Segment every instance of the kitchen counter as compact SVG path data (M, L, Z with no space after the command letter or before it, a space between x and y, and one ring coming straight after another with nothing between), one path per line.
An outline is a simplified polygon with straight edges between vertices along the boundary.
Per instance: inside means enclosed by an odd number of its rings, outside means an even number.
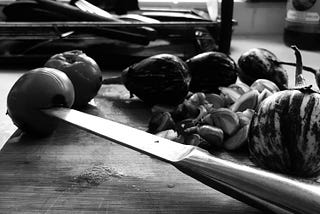
M226 213L262 213L262 212L213 189L183 174L172 166L89 133L66 124L61 124L53 134L45 138L35 138L23 134L13 125L10 119L6 114L6 97L13 84L22 74L25 70L8 70L2 69L0 73L0 147L2 147L0 154L0 213L215 213L219 214ZM88 107L82 111L135 127L139 129L146 130L149 119L151 115L150 108L138 99L130 99L128 91L121 85L104 85ZM266 48L273 52L283 61L295 61L294 53L290 48L284 45L280 35L272 36L237 36L233 38L231 46L231 57L237 60L244 51L254 47L261 47ZM319 68L320 52L301 51L304 64L312 67ZM294 68L287 67L290 80L289 85L293 85ZM305 77L309 83L315 85L313 75L305 72ZM116 74L116 72L109 71L104 73L105 77Z

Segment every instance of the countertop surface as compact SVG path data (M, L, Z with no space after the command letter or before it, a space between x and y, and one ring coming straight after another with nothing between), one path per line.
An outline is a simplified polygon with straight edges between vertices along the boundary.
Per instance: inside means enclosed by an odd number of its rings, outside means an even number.
M119 145L89 133L66 124L60 124L56 131L48 137L40 139L25 135L18 130L6 114L6 100L8 92L16 80L23 74L23 70L4 70L0 71L0 149L0 200L0 213L262 213L262 212L213 189L185 175L170 165ZM100 90L98 94L83 111L135 127L146 131L148 121L151 115L150 108L137 99L129 99L129 93L123 86L105 85ZM236 60L245 51L251 48L260 47L266 48L276 54L280 60L295 62L293 50L283 44L281 34L273 36L237 36L233 38L231 46L231 57ZM304 64L319 69L320 61L320 52L302 51L302 55ZM289 76L289 86L293 85L294 68L286 66ZM303 73L309 84L315 85L313 75L309 73ZM109 76L116 73L105 71L104 76Z

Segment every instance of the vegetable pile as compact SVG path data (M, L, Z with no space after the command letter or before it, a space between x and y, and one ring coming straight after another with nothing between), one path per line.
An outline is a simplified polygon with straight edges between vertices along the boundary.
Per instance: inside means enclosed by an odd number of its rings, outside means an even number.
M320 72L314 69L302 65L301 55L297 47L293 47L297 59L296 63L281 62L273 53L268 50L260 48L251 49L241 55L237 64L231 57L219 52L210 52L202 53L185 61L176 56L169 54L161 54L149 57L124 69L119 77L102 80L101 71L95 61L80 51L71 51L52 56L43 67L32 70L26 73L18 80L9 93L7 102L8 114L19 128L25 131L49 135L57 124L48 119L37 110L59 106L82 108L97 94L102 84L119 83L124 84L132 96L136 96L146 103L151 104L153 113L148 125L148 132L180 143L196 146L209 151L220 150L237 151L243 148L247 151L253 163L260 167L270 170L302 177L315 177L320 175L320 94L307 85L302 75L302 68L313 72L319 85ZM288 88L288 75L282 64L292 65L296 66L296 88ZM28 91L29 96L25 96L24 91ZM37 126L33 121L37 119Z
M163 110L157 106L153 107L153 115L149 123L149 132L157 135L162 136L181 143L193 145L209 150L216 148L223 148L227 150L234 150L240 148L247 142L250 123L255 111L266 97L271 95L279 90L277 86L271 81L263 79L258 79L250 86L243 83L234 83L226 87L219 87L221 93L206 93L200 92L192 93L179 105L168 110Z
M288 63L282 62L271 52L265 49L254 48L244 53L239 59L239 68L236 81L232 81L226 86L223 80L220 85L214 85L220 81L213 81L212 86L218 90L208 90L209 82L204 81L204 88L199 87L194 91L190 90L189 94L181 104L170 108L164 108L157 105L153 107L153 115L149 122L149 132L180 143L197 146L210 151L218 150L237 151L243 148L249 152L249 158L258 166L269 170L301 177L316 177L320 175L320 119L319 115L320 103L320 94L305 84L302 72L303 66L299 50L294 47L297 63ZM286 70L280 64L296 65L296 88L288 88L288 78ZM209 78L214 79L215 71L213 70ZM196 72L192 72L191 83L195 77ZM307 67L316 76L317 72ZM202 53L201 58L206 55ZM222 65L214 65L218 67Z
M56 107L66 107L81 108L85 107L92 98L95 97L101 85L102 75L99 67L94 60L81 51L76 50L57 54L49 58L43 67L36 68L24 73L16 82L8 93L7 100L7 113L11 118L15 125L22 130L28 133L39 136L45 136L52 133L57 125L57 121L50 119L45 115L41 113L41 109Z

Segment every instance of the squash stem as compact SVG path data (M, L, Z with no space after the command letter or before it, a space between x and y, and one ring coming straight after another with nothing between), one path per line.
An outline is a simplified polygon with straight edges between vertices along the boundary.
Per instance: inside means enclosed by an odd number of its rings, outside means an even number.
M303 70L313 73L315 75L318 71L315 69L311 67L307 66L303 66L305 65L301 66L303 67ZM297 65L296 63L281 61L277 61L275 62L279 65L286 65L293 66L297 66Z
M301 54L298 48L296 48L298 47L293 45L293 46L290 47L294 50L296 58L296 69L295 82L295 86L298 87L304 87L306 86L306 82L302 74L303 69L302 58Z

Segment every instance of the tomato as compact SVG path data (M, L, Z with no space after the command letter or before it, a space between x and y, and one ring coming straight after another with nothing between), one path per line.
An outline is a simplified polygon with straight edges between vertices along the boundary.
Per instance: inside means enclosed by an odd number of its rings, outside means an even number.
M50 68L37 68L23 74L15 83L9 92L7 98L7 113L11 118L14 124L23 131L31 133L31 134L44 135L50 134L55 128L57 124L57 121L49 118L40 111L40 109L63 106L64 107L71 107L74 101L74 89L71 81L66 74L56 69Z
M102 78L101 70L95 60L88 56L83 52L79 50L73 50L54 55L48 59L44 66L46 67L55 68L64 72L70 79L74 86L75 94L74 108L80 108L86 105L92 98L96 96L101 86Z

